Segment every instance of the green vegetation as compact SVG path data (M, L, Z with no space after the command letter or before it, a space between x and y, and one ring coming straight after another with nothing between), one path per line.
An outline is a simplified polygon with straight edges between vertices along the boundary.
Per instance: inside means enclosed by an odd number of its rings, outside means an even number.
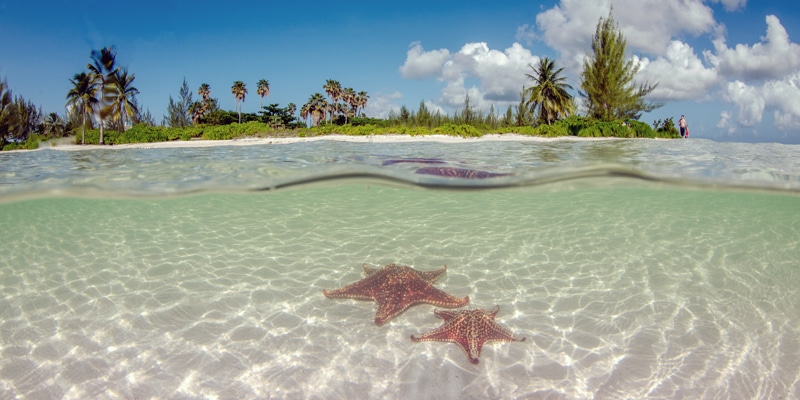
M592 53L588 59L584 61L584 69L581 75L581 95L585 98L589 116L603 121L609 121L621 119L638 119L642 112L649 112L661 106L645 102L643 98L655 89L657 85L641 84L637 89L632 82L639 67L633 59L625 61L626 40L618 28L610 11L609 16L599 20L592 43Z
M639 67L634 60L625 61L626 40L619 31L610 11L607 18L600 18L592 42L592 51L584 64L579 93L583 98L586 116L576 115L578 104L570 93L572 89L553 59L545 57L525 75L533 85L521 88L519 104L508 106L505 112L496 112L493 104L487 111L475 107L469 96L465 96L463 106L450 114L422 100L416 110L402 106L383 119L366 117L363 113L369 99L367 92L343 86L337 80L329 79L322 85L323 93L313 93L299 110L293 102L285 106L275 103L264 105L264 99L270 95L270 82L262 78L256 83L259 105L258 113L242 113L241 108L248 92L246 82L235 80L230 90L236 102L236 111L222 110L207 83L202 83L196 92L200 99L195 102L188 84L184 78L176 100L170 95L167 109L160 126L156 126L152 115L137 103L139 91L134 85L135 75L117 64L117 54L113 46L91 51L87 70L76 73L69 81L72 85L66 97L66 112L63 117L55 113L44 114L39 108L19 97L13 97L6 81L0 81L0 149L37 148L38 141L70 135L80 144L121 144L203 139L218 140L246 137L305 137L334 134L351 135L379 135L386 134L427 135L438 134L469 138L490 134L516 134L546 137L572 136L579 137L672 138L680 137L672 118L655 121L652 127L638 120L642 113L651 111L661 106L643 101L657 86L645 83L635 87L633 79Z
M533 70L534 74L526 74L526 76L534 81L535 85L523 91L523 97L527 97L526 103L530 108L531 114L538 115L537 123L550 125L555 121L575 113L576 106L571 95L566 91L572 87L566 83L566 78L560 76L564 68L556 69L554 61L546 57L540 60L538 67L528 66Z
M236 101L236 106L239 117L239 124L243 123L242 122L241 115L241 103L245 101L246 94L248 93L246 86L246 84L241 81L235 81L231 89L231 91Z
M190 126L192 122L190 114L190 109L193 105L192 98L192 94L184 77L183 82L179 91L179 101L174 101L171 95L169 98L167 113L162 121L162 126L177 127L185 127Z

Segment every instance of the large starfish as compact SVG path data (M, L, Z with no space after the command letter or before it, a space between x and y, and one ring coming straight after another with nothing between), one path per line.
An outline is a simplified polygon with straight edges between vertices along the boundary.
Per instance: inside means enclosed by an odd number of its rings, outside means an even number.
M412 305L419 303L427 303L435 306L449 308L462 307L470 301L468 297L460 298L450 295L439 289L433 287L432 283L446 271L446 266L434 271L418 271L410 267L391 263L379 269L371 267L364 263L363 267L366 277L342 288L333 290L323 290L323 294L329 298L349 298L361 300L374 300L378 305L375 320L376 325L380 326L401 313Z
M444 325L418 337L411 335L411 339L416 342L425 341L440 341L457 343L464 351L473 364L478 364L481 350L484 343L492 341L525 341L525 338L516 338L507 330L499 325L494 321L496 315L499 310L499 306L495 306L492 310L475 309L454 311L434 310L435 315L444 320Z

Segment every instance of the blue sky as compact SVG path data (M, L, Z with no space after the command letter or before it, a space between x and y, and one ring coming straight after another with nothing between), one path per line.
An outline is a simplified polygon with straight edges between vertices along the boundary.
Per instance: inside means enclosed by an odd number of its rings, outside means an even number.
M614 17L628 41L628 53L642 64L636 79L659 84L651 99L666 104L641 119L646 122L685 114L693 136L725 141L800 143L800 4L784 0L667 0L453 1L449 0L389 2L375 1L306 2L248 1L159 1L115 2L88 0L0 1L0 77L6 79L13 92L43 107L44 112L63 112L70 77L86 68L91 50L114 44L118 63L136 75L139 102L160 121L171 94L175 99L184 77L194 92L201 83L208 83L223 109L233 110L236 104L229 90L235 80L245 81L249 92L242 111L257 112L256 81L267 78L272 92L263 103L304 104L329 78L370 95L366 114L380 118L403 105L415 110L423 100L431 108L452 113L469 93L471 101L487 111L492 104L499 113L518 101L528 67L543 57L554 58L574 88L578 88L582 57L586 56L599 17L606 16L613 2Z

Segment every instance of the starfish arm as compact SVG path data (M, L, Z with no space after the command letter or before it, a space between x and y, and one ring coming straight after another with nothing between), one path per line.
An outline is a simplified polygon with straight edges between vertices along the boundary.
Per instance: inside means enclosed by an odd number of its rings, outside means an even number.
M330 290L323 290L324 295L329 298L348 298L366 300L373 300L376 294L375 281L380 277L374 274L338 289Z
M379 268L373 268L368 265L369 264L364 263L363 266L364 273L368 276L371 275L380 270Z
M411 340L415 342L429 341L446 342L454 342L461 348L473 364L478 364L479 357L483 342L479 340L460 334L464 324L450 323L426 333L418 337L411 334Z
M453 296L437 288L431 286L418 296L420 302L422 302L433 305L438 307L453 308L463 307L469 303L469 298L468 296L461 298Z
M450 327L446 324L429 332L425 333L420 336L411 335L411 340L415 342L428 341L448 342L452 342L456 341L452 334Z
M438 317L442 319L446 322L451 320L456 317L457 317L458 313L458 311L451 311L434 309L434 314Z
M417 271L422 279L432 283L440 277L445 273L447 268L445 264L443 267L437 270L429 271Z
M359 300L373 300L374 296L352 292L351 289L352 288L344 287L343 288L331 290L323 289L323 293L325 297L332 299L343 298L347 298Z
M469 338L464 341L459 341L457 342L470 360L474 364L479 364L479 357L482 349L482 345L486 342L484 340L480 340L476 338Z
M375 319L375 323L377 326L381 326L398 315L405 311L410 305L400 306L389 304L383 303L385 304L379 304L378 309L376 313Z
M489 341L503 341L507 342L514 341L525 341L525 337L518 338L514 336L511 332L498 325L496 325L488 332L486 340Z

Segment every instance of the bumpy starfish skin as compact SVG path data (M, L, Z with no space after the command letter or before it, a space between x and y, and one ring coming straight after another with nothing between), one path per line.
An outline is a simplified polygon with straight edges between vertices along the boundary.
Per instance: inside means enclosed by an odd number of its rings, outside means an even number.
M416 342L425 341L441 341L457 343L464 351L473 364L478 364L482 347L484 343L492 341L525 341L525 338L516 338L507 330L499 325L494 321L496 315L499 310L499 306L495 306L492 310L475 309L454 311L434 310L435 315L444 320L444 325L418 337L411 335L411 339Z
M333 290L323 290L323 294L329 298L348 298L362 300L374 300L378 305L375 320L376 325L381 326L413 305L420 303L427 303L435 306L449 308L462 307L469 302L469 297L459 298L448 294L432 285L435 280L445 273L446 266L434 271L419 271L407 266L403 266L392 263L379 269L370 267L365 263L363 267L366 277L342 288Z

